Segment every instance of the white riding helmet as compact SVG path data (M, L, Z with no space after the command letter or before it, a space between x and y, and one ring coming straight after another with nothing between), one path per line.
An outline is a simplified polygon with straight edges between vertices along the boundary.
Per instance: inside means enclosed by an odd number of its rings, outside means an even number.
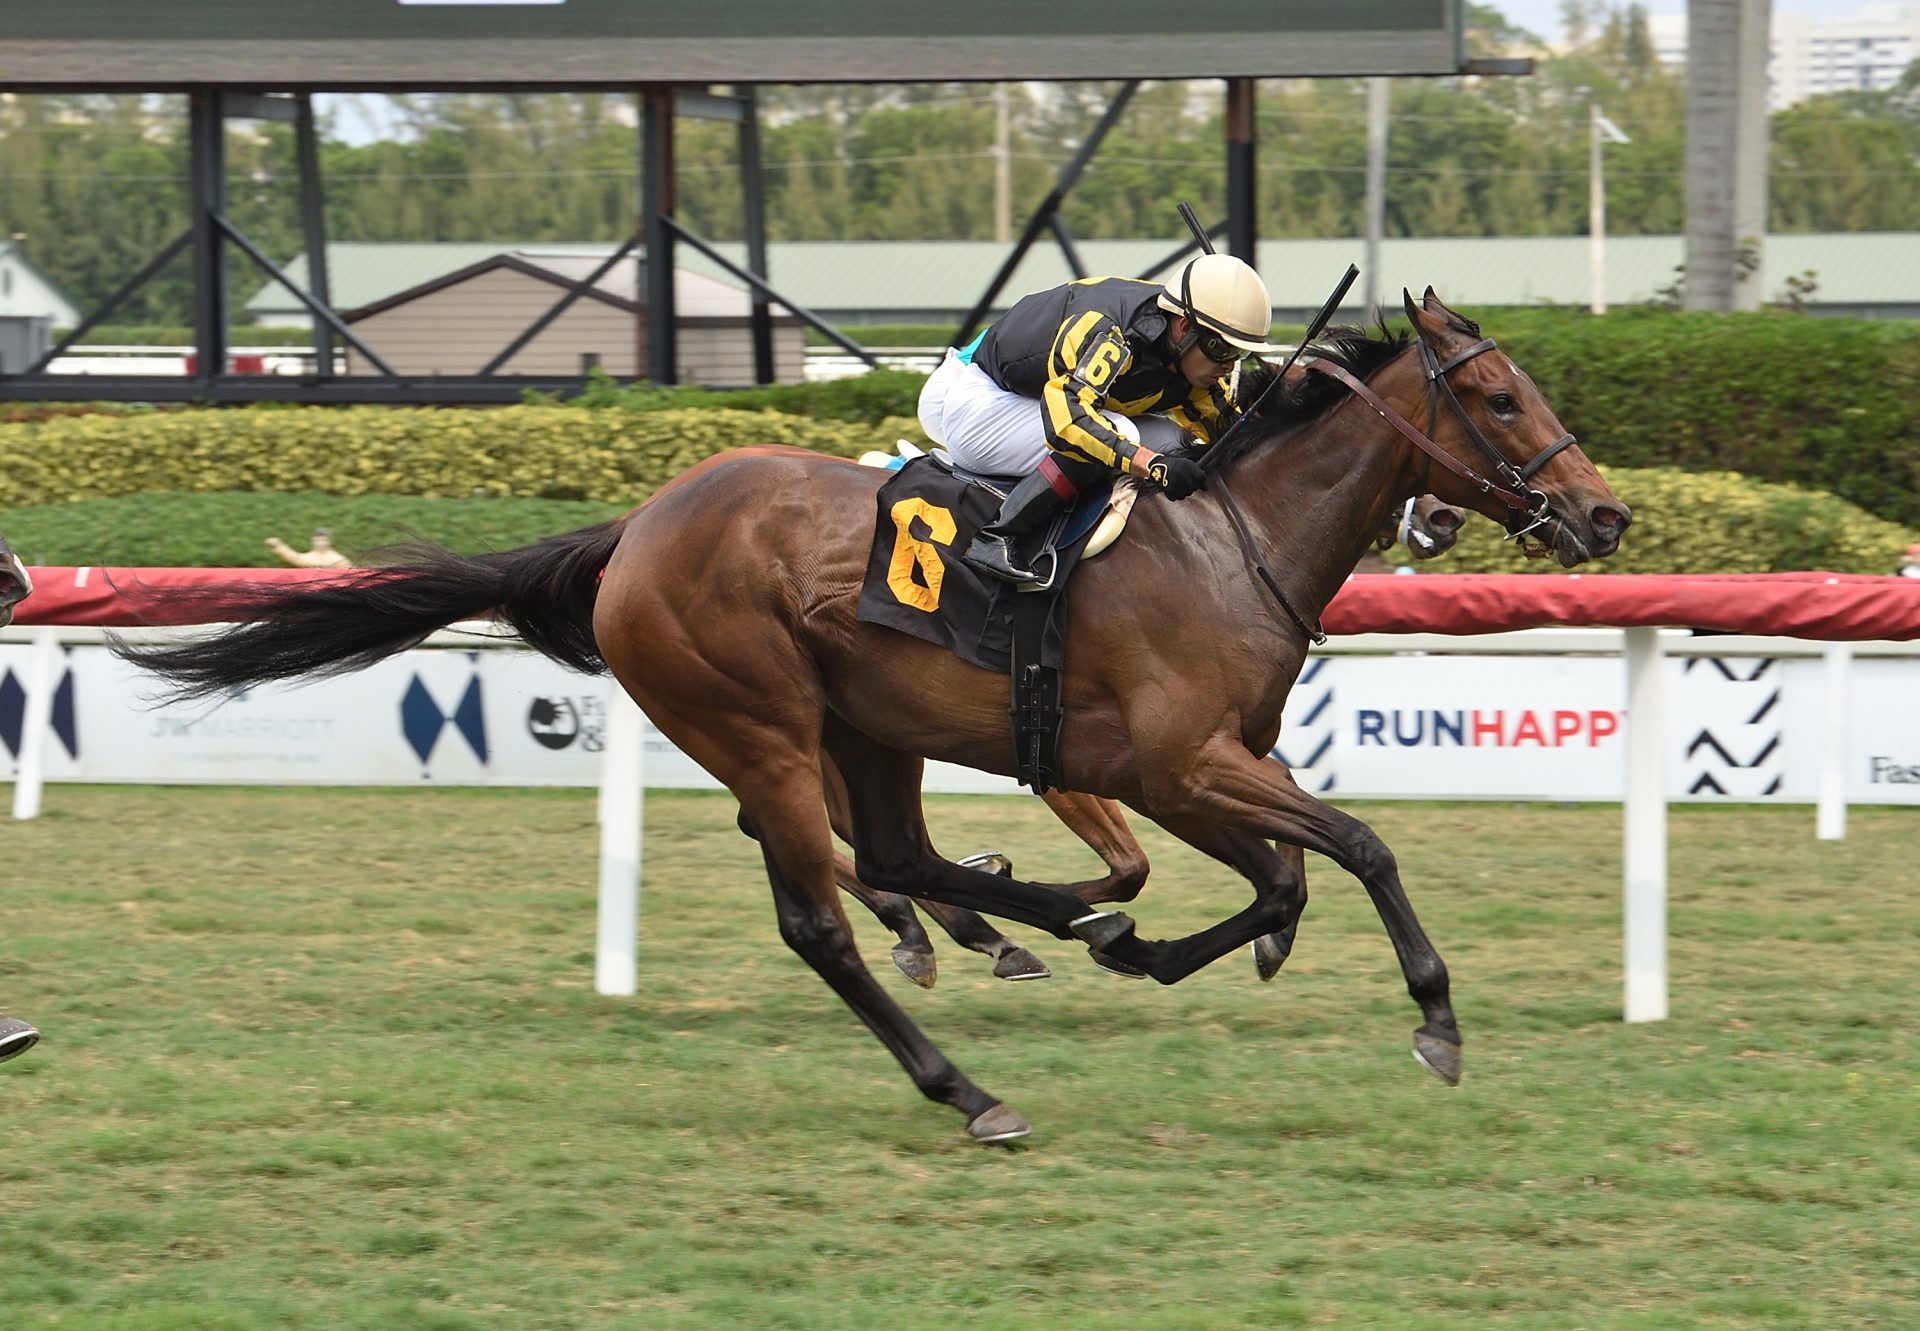
M1288 348L1266 342L1272 315L1270 297L1259 275L1248 264L1230 254L1203 254L1185 265L1179 273L1168 280L1157 304L1167 312L1187 315L1202 330L1212 332L1233 347L1249 354L1276 354Z

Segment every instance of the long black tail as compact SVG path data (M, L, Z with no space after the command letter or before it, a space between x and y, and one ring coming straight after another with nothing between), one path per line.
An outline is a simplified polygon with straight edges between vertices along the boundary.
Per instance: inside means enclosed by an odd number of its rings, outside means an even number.
M423 542L403 548L405 562L310 584L243 586L181 591L148 589L130 595L173 622L229 622L238 627L181 644L146 646L114 641L116 654L168 680L170 700L188 700L277 680L336 675L358 670L419 643L432 632L459 620L495 614L534 648L574 669L597 675L606 669L590 626L600 573L620 539L624 518L508 551L468 557Z

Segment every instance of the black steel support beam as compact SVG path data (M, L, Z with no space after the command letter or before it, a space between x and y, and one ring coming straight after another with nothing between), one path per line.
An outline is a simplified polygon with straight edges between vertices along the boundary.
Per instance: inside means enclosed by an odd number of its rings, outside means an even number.
M735 277L749 284L750 288L780 302L796 316L872 367L878 368L879 362L871 352L843 334L835 327L813 312L786 299L761 277L730 261L709 243L677 222L669 219L667 224L682 241Z
M1063 217L1056 211L1049 219L1049 228L1060 248L1069 268L1076 280L1090 276L1078 253L1073 237Z
M189 93L190 199L196 364L194 378L206 383L225 372L227 349L227 268L223 241L215 218L224 211L224 129L221 91L203 86Z
M764 189L758 127L756 90L750 85L742 89L738 99L743 113L738 123L737 150L743 193L743 228L748 269L764 281L768 276ZM750 333L753 345L756 383L773 384L777 378L769 297L757 286L750 288Z
M395 375L395 371L344 323L335 312L293 283L291 279L221 213L214 213L212 221L217 231L235 244L270 277L281 284L312 311L316 319L321 320L384 374Z
M646 377L658 385L671 385L677 382L676 330L673 247L674 179L673 148L674 90L671 85L645 85L641 90L641 209L640 232L645 251L644 309L645 357L641 362Z
M1111 130L1140 84L1136 78L1123 84L1113 101L1067 165L1062 169L1052 189L1029 219L1013 250L996 275L988 289L969 313L951 344L960 347L973 336L1001 291L1042 230L1048 229L1052 218L1105 137Z
M1225 114L1226 143L1227 251L1257 269L1257 208L1255 80L1248 78L1226 79Z
M296 96L295 138L299 181L299 199L310 293L321 305L331 310L332 302L325 235L323 182L320 171L316 126L310 93ZM333 376L333 350L331 328L317 312L312 321L312 341L316 358L316 374L323 379Z
M39 375L54 361L96 326L104 321L136 290L142 286L182 252L193 238L193 233L189 230L177 237L133 277L123 284L101 305L44 356L25 371L24 377ZM8 385L10 394L14 380L4 380Z
M591 289L610 271L633 251L637 243L634 237L630 237L605 260L587 275L571 285L561 297L530 326L525 329L480 369L479 374L483 377L493 375L516 354L557 319L581 296Z

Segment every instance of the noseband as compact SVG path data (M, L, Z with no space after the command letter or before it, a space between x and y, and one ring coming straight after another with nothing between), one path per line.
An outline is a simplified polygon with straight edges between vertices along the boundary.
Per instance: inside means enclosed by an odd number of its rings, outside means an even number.
M1506 525L1510 539L1516 539L1547 523L1553 516L1547 495L1529 485L1531 480L1546 463L1577 441L1572 433L1565 434L1516 469L1485 436L1461 404L1447 377L1452 370L1498 345L1493 339L1483 339L1441 363L1423 336L1415 336L1429 390L1429 412L1425 432L1416 429L1359 378L1333 361L1316 358L1303 362L1306 369L1337 379L1431 458L1479 490L1510 507ZM1485 458L1494 477L1484 476L1448 453L1432 440L1443 397L1466 434Z

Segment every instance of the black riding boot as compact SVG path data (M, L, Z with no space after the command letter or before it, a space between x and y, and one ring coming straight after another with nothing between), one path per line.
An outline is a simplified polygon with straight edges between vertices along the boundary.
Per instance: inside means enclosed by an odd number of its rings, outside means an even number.
M1052 518L1064 502L1046 475L1036 472L1023 479L1004 499L993 522L980 529L963 558L965 563L997 579L1016 585L1041 582L1040 575L1019 563L1012 547L1012 539L1040 527Z

